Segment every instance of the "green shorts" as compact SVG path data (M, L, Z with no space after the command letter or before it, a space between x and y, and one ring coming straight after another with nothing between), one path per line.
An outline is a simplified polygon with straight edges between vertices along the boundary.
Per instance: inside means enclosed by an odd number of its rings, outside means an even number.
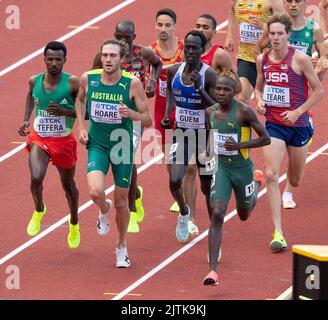
M232 168L225 165L219 163L218 166L217 171L213 176L211 188L211 201L216 201L220 200L227 204L228 204L233 190L235 195L237 208L251 208L253 201L252 196L254 192L255 185L254 180L254 169L252 161L249 161L248 164L242 167L236 167Z
M88 159L87 172L89 173L97 170L101 171L106 175L107 175L110 165L112 166L112 169L115 185L122 188L130 188L130 182L133 163L133 157L131 153L131 159L130 163L119 163L110 157L110 153L108 152L93 146L89 146L88 151Z

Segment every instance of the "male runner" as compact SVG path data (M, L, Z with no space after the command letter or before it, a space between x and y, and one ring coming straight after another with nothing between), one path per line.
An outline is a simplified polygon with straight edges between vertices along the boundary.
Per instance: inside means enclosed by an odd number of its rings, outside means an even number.
M218 285L217 263L218 255L221 246L222 228L227 207L233 190L235 195L237 211L239 218L243 221L248 219L257 202L257 197L260 185L264 178L262 171L258 170L254 172L253 167L253 163L250 157L250 148L255 148L270 144L270 138L265 128L257 118L252 109L244 103L234 99L237 81L234 74L229 71L219 76L216 83L216 100L218 103L206 110L206 115L211 128L211 137L213 142L210 146L211 154L214 154L216 165L216 171L214 175L211 190L211 220L208 238L210 267L210 271L204 280L204 285ZM251 139L251 131L252 127L259 136L255 139Z
M134 23L129 20L121 20L116 26L114 35L115 39L124 41L128 47L127 55L122 65L123 69L140 79L145 89L145 93L149 99L155 95L156 82L159 78L161 70L162 64L160 60L150 48L137 45L133 43L136 36ZM142 222L144 218L144 209L142 204L143 190L142 186L137 186L137 169L134 163L132 171L131 182L129 192L129 199L130 219L128 229L129 233L139 233L139 227L138 223ZM133 132L134 136L133 140L134 144L134 152L136 152L141 139L143 129L139 123L134 123ZM101 68L101 55L99 52L94 59L93 69ZM148 69L150 69L151 75L148 74Z
M228 31L225 46L231 53L234 49L234 30L238 28L240 36L240 43L237 58L237 72L240 78L242 85L242 91L238 98L249 104L250 99L255 87L257 74L254 54L256 43L263 31L263 29L268 18L273 14L285 11L284 10L283 5L283 0L232 0L228 20Z
M170 116L173 104L175 107L175 127L173 135L173 141L169 155L169 170L170 190L180 209L180 213L176 230L176 236L180 242L184 242L188 240L189 236L188 221L190 214L190 210L183 195L184 194L182 184L186 169L192 157L194 156L199 171L199 175L201 183L201 189L206 198L208 210L210 212L209 200L211 176L210 174L205 175L205 167L197 157L206 147L206 132L205 109L214 102L214 90L217 76L216 72L207 65L201 62L201 57L205 49L206 39L202 32L195 30L188 33L185 38L185 42L184 53L186 62L177 64L168 68L167 76L166 105L166 113L161 125L165 128L170 128Z
M74 105L80 83L78 78L62 71L66 58L67 49L63 43L52 41L47 44L44 50L44 60L47 71L31 77L29 81L29 90L26 101L24 121L23 125L19 128L18 133L23 136L29 135L26 145L29 155L29 165L31 177L31 191L35 206L35 210L27 228L28 236L35 237L41 231L41 221L47 210L43 197L43 183L50 160L57 167L70 209L69 232L67 240L70 249L76 249L80 243L80 235L78 217L78 202L79 194L74 181L75 167L77 159L77 144L72 131L76 115ZM35 116L33 130L29 131L31 113L35 107Z
M140 121L143 127L150 127L152 123L141 80L120 68L125 59L126 51L126 44L115 39L109 39L102 44L100 51L102 55L101 59L103 68L85 72L82 76L76 107L80 134L79 139L81 143L87 145L88 153L87 179L91 198L99 208L98 224L102 235L106 235L110 230L109 211L111 207L111 201L105 199L105 177L111 164L115 183L114 202L116 213L116 220L119 236L116 248L116 266L124 268L130 267L130 262L127 250L126 240L129 218L128 197L133 161L133 121ZM85 102L87 98L90 121L88 132L84 126Z
M167 70L169 66L183 61L183 41L179 39L175 34L176 24L177 20L176 13L172 10L168 8L160 9L156 14L156 23L155 28L158 38L151 46L153 51L160 59L163 65L159 79L157 83L154 108L154 115L155 129L161 133L162 150L165 154L165 131L161 125L161 121L165 115L166 105ZM173 125L174 119L174 109L170 115L171 125Z
M271 144L263 148L265 172L267 187L267 196L275 230L273 239L270 244L271 252L278 252L288 247L284 238L281 223L281 197L279 187L279 174L282 161L285 152L287 149L289 165L288 170L290 183L294 187L299 185L304 173L306 158L307 145L313 134L313 129L309 121L308 111L323 98L323 90L319 80L313 68L310 58L303 53L288 44L288 39L292 27L292 23L288 14L278 14L269 19L268 24L269 37L272 47L269 51L258 56L257 63L258 80L256 86L255 95L258 113L266 116L266 128L271 138ZM310 95L308 83L312 90Z

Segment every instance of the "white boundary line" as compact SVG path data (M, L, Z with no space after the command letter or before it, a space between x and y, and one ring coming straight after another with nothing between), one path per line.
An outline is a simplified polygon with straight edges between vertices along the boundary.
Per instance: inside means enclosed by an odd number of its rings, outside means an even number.
M196 244L206 237L208 233L208 229L203 233L186 245L184 246L160 264L148 272L138 280L131 285L116 296L111 299L113 300L119 300L132 291L142 284L169 264L185 252L192 248ZM308 163L314 159L323 152L328 149L328 143L327 143L316 151L306 159L306 163ZM235 216L237 213L236 209L231 212L225 217L224 222L225 223ZM259 198L263 196L267 191L265 187L258 195ZM285 174L279 178L279 184L286 179L287 175Z
M69 214L64 217L33 238L23 244L2 258L0 260L0 266L6 262L11 259L15 256L35 243L40 240L53 231L65 223L66 223L70 216ZM163 158L163 152L157 156L140 167L137 171L139 174L144 171L157 162ZM94 203L90 200L79 207L78 212L80 214ZM105 194L108 195L114 191L114 184L105 190Z
M57 39L57 41L63 42L68 39L83 31L89 27L106 18L129 5L133 3L138 0L126 0L105 12L90 20L85 23L74 30L64 35ZM0 77L8 73L31 60L37 56L43 53L44 47L37 50L31 54L20 60L8 67L0 71Z

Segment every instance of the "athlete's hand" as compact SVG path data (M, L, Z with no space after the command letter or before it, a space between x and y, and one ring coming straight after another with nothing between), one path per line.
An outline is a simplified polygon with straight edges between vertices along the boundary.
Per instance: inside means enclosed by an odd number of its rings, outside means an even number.
M79 142L84 145L86 145L88 141L88 131L83 127L79 129Z
M65 115L65 111L56 104L53 101L47 108L47 113L52 116L63 116Z
M315 67L316 68L316 72L317 74L324 73L328 70L328 59L324 57L321 57L318 61Z
M224 48L230 52L233 52L234 50L234 41L233 37L229 36L228 36L225 41Z
M200 75L198 71L197 70L193 70L190 74L190 79L194 82L194 86L197 90L198 89L201 87L200 80Z
M251 16L252 17L249 17L250 26L251 25L254 27L261 29L263 29L264 24L263 21L262 21L259 19L255 17Z
M29 135L30 131L29 129L28 129L30 125L30 121L24 121L22 126L19 127L18 131L19 135L24 136L25 136Z
M257 104L256 108L257 112L261 115L264 115L266 112L265 104L263 100L261 99L259 99L256 104Z
M128 106L121 102L119 104L119 112L121 116L121 117L126 118L130 118L133 111L129 108L128 107Z
M296 110L290 111L286 111L282 113L281 112L281 116L283 116L283 121L289 124L294 124L300 116L301 114L298 110L297 108Z
M155 80L150 80L152 81L149 81L145 88L145 91L147 98L151 98L155 96L156 82Z
M170 123L170 119L165 117L161 122L161 127L164 129L170 129L171 127Z
M223 146L224 146L224 148L228 151L232 151L237 150L241 147L239 147L239 143L238 143L231 137L229 137L226 141Z

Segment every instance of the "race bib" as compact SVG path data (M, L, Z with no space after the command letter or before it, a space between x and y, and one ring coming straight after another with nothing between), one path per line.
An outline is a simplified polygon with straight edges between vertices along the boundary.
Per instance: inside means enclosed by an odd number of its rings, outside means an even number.
M254 192L255 188L255 183L254 181L250 184L245 186L245 193L246 197L247 197L251 196Z
M224 145L227 140L231 137L237 142L238 142L238 134L236 133L226 134L215 132L214 133L214 150L215 154L220 155L231 156L238 155L238 150L229 151L224 148Z
M122 122L122 118L119 112L119 104L91 101L91 116L92 120L98 123L117 124L123 123Z
M176 107L175 115L176 123L177 127L181 128L198 129L205 128L205 110L194 110L178 107Z
M256 44L263 32L263 30L253 26L247 23L243 22L241 22L240 25L240 41L244 43L252 44Z
M48 116L49 117L36 117L34 123L34 129L37 134L42 137L60 137L67 136L66 127L66 120L65 116L56 117L52 117Z
M309 47L309 44L304 42L299 42L295 43L291 42L290 44L289 42L289 45L304 53L304 54L308 54L307 53Z
M285 88L273 86L265 85L263 95L263 101L269 106L286 108L290 108L290 88Z
M163 97L166 97L166 91L167 85L167 81L162 81L164 80L159 79L159 95Z

